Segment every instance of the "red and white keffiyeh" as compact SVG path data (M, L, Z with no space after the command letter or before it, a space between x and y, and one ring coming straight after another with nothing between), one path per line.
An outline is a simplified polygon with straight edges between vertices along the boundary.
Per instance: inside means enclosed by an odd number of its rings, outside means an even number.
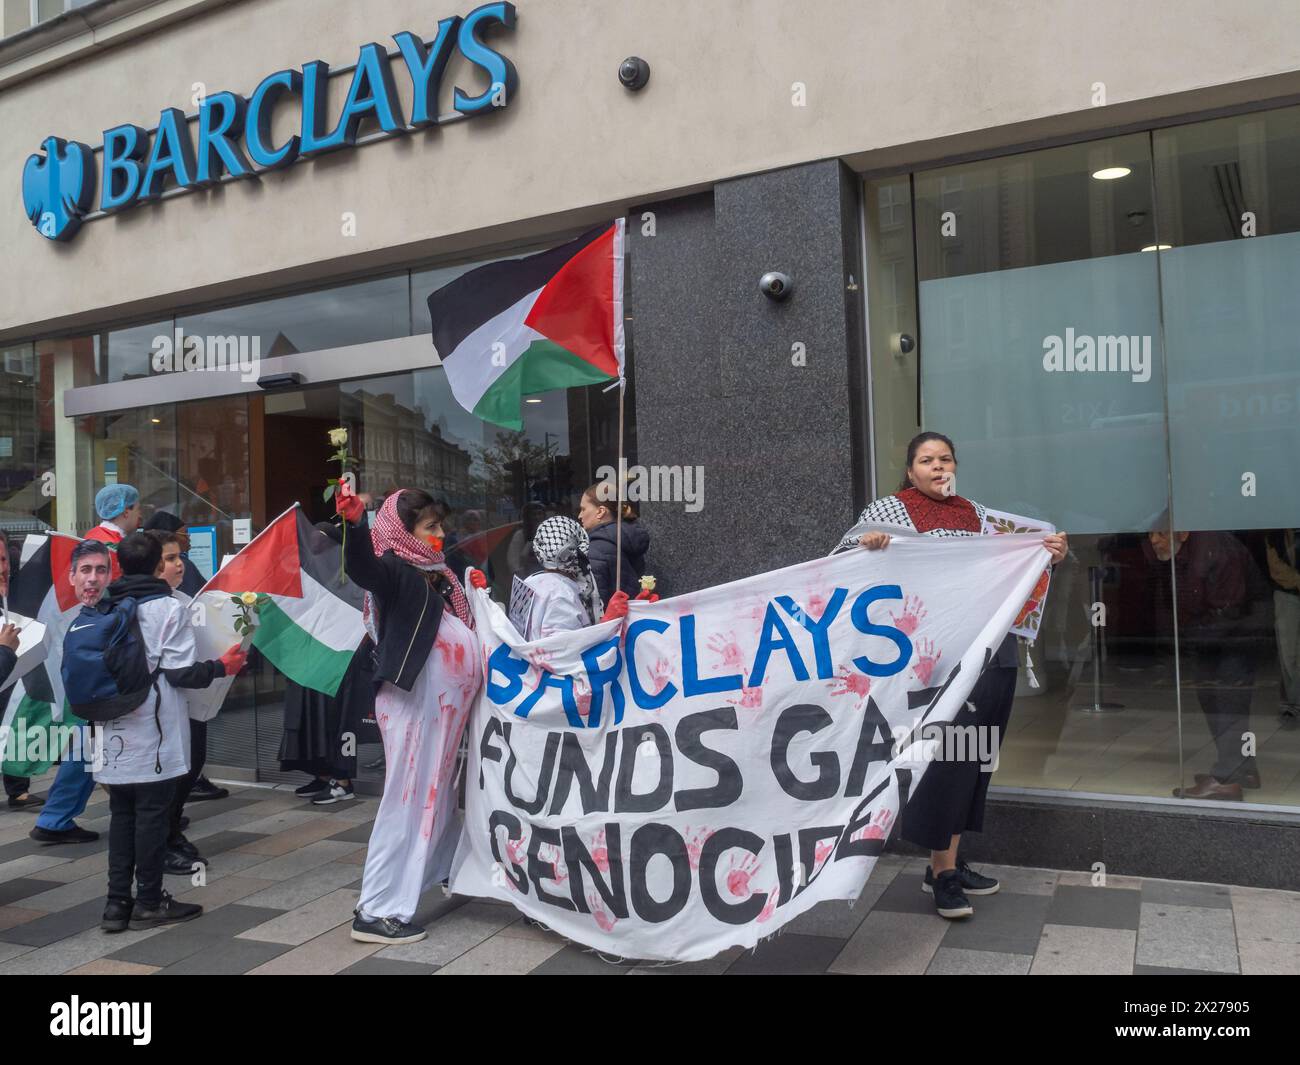
M408 531L403 524L397 512L397 501L403 489L389 494L377 514L370 530L375 554L380 557L390 549L404 561L425 572L440 571L448 581L451 606L457 617L470 628L474 629L474 621L464 589L452 569L447 566L444 553ZM373 611L372 597L367 593L363 612L365 624L368 631L373 627L370 618Z

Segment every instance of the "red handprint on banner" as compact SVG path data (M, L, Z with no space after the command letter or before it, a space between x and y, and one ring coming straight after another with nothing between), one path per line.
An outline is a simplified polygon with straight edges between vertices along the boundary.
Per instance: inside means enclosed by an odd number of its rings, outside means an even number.
M568 879L567 872L561 872L562 853L559 847L549 843L545 848L547 859L553 851L554 857L547 862L551 867L554 881L557 885L561 885ZM543 857L542 852L543 848L539 848L539 858Z
M592 691L590 685L584 677L574 677L573 686L574 698L579 716L585 718L589 716L592 697Z
M670 683L672 668L671 663L665 658L661 657L652 665L650 673L651 686L648 692L652 695L658 695Z
M747 853L739 865L737 865L734 855L730 858L726 881L728 891L734 896L741 898L747 898L753 891L750 882L752 877L756 874L758 867L757 858L751 853Z
M594 838L591 851L592 859L598 870L607 874L609 870L609 858L605 830L601 829Z
M917 660L913 668L913 672L922 685L929 685L935 669L942 655L942 651L936 651L933 641L925 637L916 642Z
M852 838L856 840L878 839L882 840L887 838L893 818L893 813L888 809L881 809L873 817L870 823L855 833Z
M698 870L702 847L713 833L711 829L702 829L693 836L690 835L690 826L686 827L686 846L689 865L692 870Z
M617 923L617 919L606 911L598 892L594 889L585 897L594 919L601 930L608 933L612 931Z
M744 660L742 651L737 641L734 631L728 633L725 638L720 634L715 633L708 641L708 646L715 654L719 656L721 665L730 669L741 669Z
M918 596L908 595L904 601L902 615L893 615L894 626L905 635L912 636L928 613Z
M763 686L742 687L740 698L728 697L726 702L744 709L761 709L763 701Z
M846 666L841 666L836 677L829 681L830 692L833 696L849 694L864 700L869 693L871 685L871 678Z

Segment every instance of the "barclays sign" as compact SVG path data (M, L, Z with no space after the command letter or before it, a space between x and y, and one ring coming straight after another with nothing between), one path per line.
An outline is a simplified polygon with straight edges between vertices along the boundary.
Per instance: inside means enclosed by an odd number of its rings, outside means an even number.
M167 187L191 190L256 175L355 144L362 121L373 120L381 137L407 133L455 118L478 116L508 105L519 84L513 63L483 42L483 33L495 24L513 29L516 16L512 3L497 2L440 21L432 43L407 30L394 34L396 55L375 42L361 46L341 112L331 126L327 112L328 63L313 61L265 76L248 97L224 90L204 97L194 117L175 107L163 109L152 132L130 123L105 130L101 149L49 135L42 144L44 153L28 156L22 176L23 204L31 223L48 239L68 241L94 209L99 154L98 211L111 214L160 198ZM439 117L437 101L445 67L455 51L486 73L492 84L482 94L470 96L457 87L452 100L456 115ZM299 100L301 119L298 132L273 144L272 119L277 105ZM410 80L412 101L409 123L403 115L392 70L397 53Z

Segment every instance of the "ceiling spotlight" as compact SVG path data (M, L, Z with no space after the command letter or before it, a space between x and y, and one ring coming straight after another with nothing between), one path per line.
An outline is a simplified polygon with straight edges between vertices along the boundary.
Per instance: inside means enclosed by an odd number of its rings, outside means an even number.
M526 398L524 403L533 404L539 404L543 401L539 398Z
M1142 247L1141 252L1146 252L1170 250L1173 245L1165 244L1153 244Z
M1092 178L1099 180L1115 180L1127 176L1131 173L1131 168L1120 166L1113 166L1100 169L1092 173Z

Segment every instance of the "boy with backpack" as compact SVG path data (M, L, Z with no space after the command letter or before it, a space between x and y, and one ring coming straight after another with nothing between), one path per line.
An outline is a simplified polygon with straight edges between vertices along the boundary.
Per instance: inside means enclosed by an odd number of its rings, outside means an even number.
M62 668L68 701L74 714L96 724L96 781L109 785L110 804L108 900L100 927L107 932L145 929L192 919L202 913L202 906L178 902L163 890L163 859L177 783L188 771L189 748L188 709L180 688L203 688L219 677L239 671L245 659L237 644L216 661L195 662L195 641L187 609L172 596L169 584L157 576L163 550L155 539L138 533L123 538L116 552L122 576L108 587L106 597L93 607L84 607L67 630ZM132 880L139 890L132 900Z

